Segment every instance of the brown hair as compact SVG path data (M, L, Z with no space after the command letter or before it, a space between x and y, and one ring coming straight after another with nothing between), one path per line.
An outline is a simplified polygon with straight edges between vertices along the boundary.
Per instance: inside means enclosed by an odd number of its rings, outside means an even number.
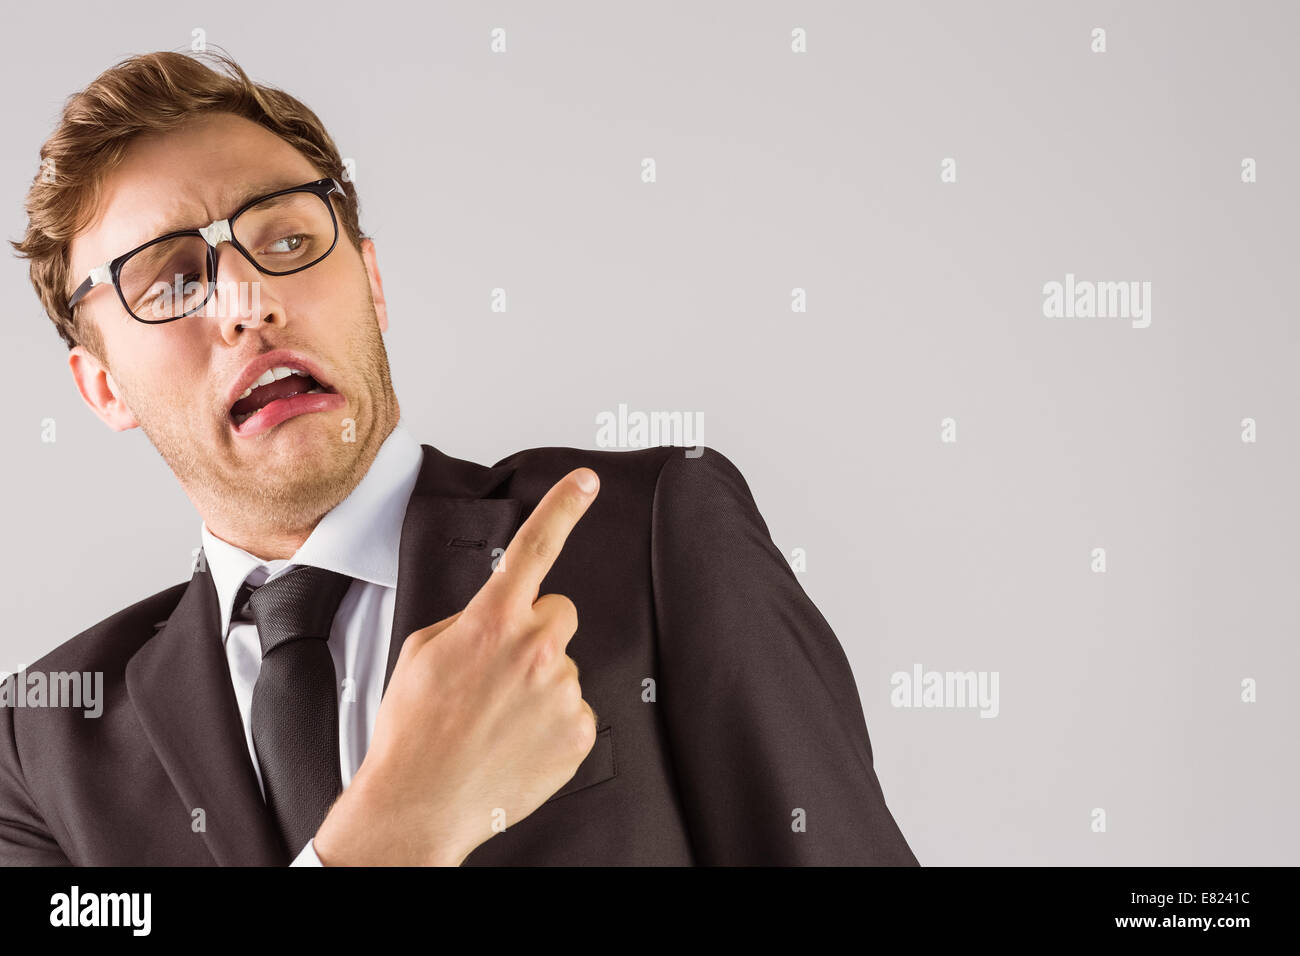
M325 174L339 180L347 196L340 217L345 231L355 246L363 239L358 220L358 199L337 148L318 117L300 101L279 89L254 83L233 59L220 50L198 54L157 51L123 60L67 100L58 127L40 149L41 166L25 201L29 224L22 242L10 242L20 256L30 259L30 277L43 306L70 350L79 343L106 363L102 338L88 317L78 318L66 305L75 285L69 277L68 251L71 240L94 219L105 174L119 163L130 141L142 133L174 130L199 112L226 111L262 125L293 146ZM216 70L204 64L204 58L213 62Z

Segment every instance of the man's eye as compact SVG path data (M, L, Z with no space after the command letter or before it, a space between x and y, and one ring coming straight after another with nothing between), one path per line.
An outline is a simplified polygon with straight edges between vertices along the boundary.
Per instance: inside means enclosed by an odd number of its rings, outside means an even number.
M299 250L306 241L306 236L299 234L284 237L273 242L266 248L267 252L275 253L294 252Z
M191 272L177 275L172 281L160 278L137 299L136 308L141 309L152 307L155 303L164 304L160 301L167 297L169 305L172 298L182 301L191 296L202 281L202 273Z

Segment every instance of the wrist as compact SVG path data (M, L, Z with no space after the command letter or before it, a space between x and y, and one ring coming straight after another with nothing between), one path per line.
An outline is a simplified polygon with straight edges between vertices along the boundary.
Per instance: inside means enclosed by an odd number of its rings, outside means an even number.
M378 817L366 779L360 770L332 805L312 841L316 856L324 866L356 866L373 865L381 861L371 857L381 847L383 842L370 823Z
M364 762L330 810L313 840L314 850L322 865L329 866L459 866L470 851L460 852L447 834L433 833L421 825L429 814L439 815L434 809L395 797L397 784L378 771L374 761ZM411 809L417 810L417 819L411 819Z

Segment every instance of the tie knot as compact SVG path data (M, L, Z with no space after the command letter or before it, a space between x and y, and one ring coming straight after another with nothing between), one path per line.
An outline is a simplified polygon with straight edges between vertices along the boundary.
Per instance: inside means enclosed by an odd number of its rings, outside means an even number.
M327 641L335 614L353 579L344 574L303 564L256 588L245 582L236 598L236 612L251 616L257 628L264 657L283 644L306 637Z

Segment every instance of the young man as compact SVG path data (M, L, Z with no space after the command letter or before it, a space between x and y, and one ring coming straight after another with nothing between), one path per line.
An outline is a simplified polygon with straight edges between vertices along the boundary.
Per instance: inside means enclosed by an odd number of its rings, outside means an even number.
M721 453L668 448L616 453L545 447L515 454L489 469L417 444L400 423L382 336L389 324L374 244L360 233L356 194L333 142L312 111L286 93L253 84L233 61L159 52L122 62L69 101L30 193L23 253L43 304L69 348L71 374L86 404L113 430L142 427L202 517L202 551L191 578L114 614L30 666L27 673L103 673L102 715L58 707L0 707L0 862L26 864L916 864L881 795L856 686L842 648L772 542L743 477Z

